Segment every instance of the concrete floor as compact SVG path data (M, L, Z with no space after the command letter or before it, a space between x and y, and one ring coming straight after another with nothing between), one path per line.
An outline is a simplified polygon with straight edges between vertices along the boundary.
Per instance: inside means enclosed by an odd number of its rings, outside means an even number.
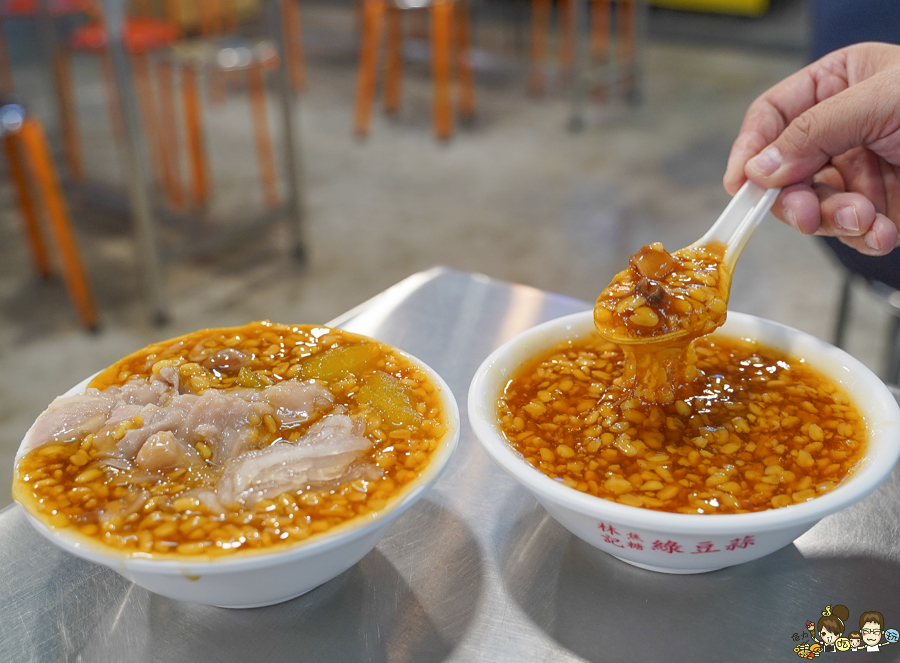
M173 322L163 329L150 324L127 219L75 204L76 224L102 316L102 332L91 336L78 329L60 283L38 281L30 267L11 191L0 187L0 507L8 503L14 453L25 430L51 399L86 376L147 343L203 327L236 324L263 318L286 322L325 322L417 270L440 263L592 301L635 249L654 240L676 249L698 238L728 202L720 182L729 147L748 104L761 91L802 65L802 56L660 42L649 43L645 55L645 102L637 109L593 106L588 129L576 135L567 131L568 97L561 88L536 101L524 95L525 65L505 44L502 29L492 47L489 30L484 30L477 60L478 117L473 127L461 129L449 144L438 144L430 132L430 81L415 42L409 47L404 110L393 119L376 112L369 140L357 141L351 133L355 78L352 14L343 7L304 5L310 83L300 102L299 119L308 216L309 263L303 271L286 255L283 229L263 231L256 240L202 259L169 258L164 269ZM815 240L800 236L770 217L756 233L739 264L733 287L731 308L768 317L829 339L841 276ZM207 135L213 160L216 212L258 208L260 198L244 98L236 90L224 105L208 107ZM82 58L75 62L89 171L94 179L115 183L120 175L93 62ZM849 349L877 371L880 367L886 310L864 293L855 311ZM17 73L17 85L40 113L48 106L41 71L26 66ZM166 231L166 254L174 257L189 239Z

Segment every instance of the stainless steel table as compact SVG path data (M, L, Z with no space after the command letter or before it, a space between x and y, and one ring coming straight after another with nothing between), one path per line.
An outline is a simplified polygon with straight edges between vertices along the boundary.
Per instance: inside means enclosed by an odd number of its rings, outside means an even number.
M463 416L460 446L448 469L428 496L399 520L378 547L351 570L302 597L277 606L252 610L230 610L174 602L132 585L113 572L63 553L30 529L18 505L0 511L0 661L166 662L289 661L760 661L799 660L792 650L804 633L806 620L816 621L826 605L845 604L850 610L849 632L863 611L882 611L888 628L900 626L900 475L897 471L872 497L818 524L792 545L760 561L699 576L667 576L631 567L580 542L552 520L530 495L494 466L481 450L467 425L464 406L468 384L477 366L497 345L538 322L587 308L586 303L473 274L438 268L411 276L332 323L389 342L423 359L441 373L457 396ZM900 644L877 653L878 660L900 660ZM865 651L822 655L826 657L868 659Z

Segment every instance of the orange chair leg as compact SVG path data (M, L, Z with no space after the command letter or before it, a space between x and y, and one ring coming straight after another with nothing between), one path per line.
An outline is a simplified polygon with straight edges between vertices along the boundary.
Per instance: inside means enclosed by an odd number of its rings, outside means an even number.
M31 166L39 199L43 201L43 207L49 222L50 230L59 251L66 287L83 324L90 329L97 329L97 316L91 294L77 248L59 182L43 130L39 122L33 118L26 118L16 138L20 139Z
M386 57L384 91L384 105L386 113L394 113L400 109L402 93L403 45L403 27L401 10L395 7L391 7L387 11Z
M254 134L257 150L261 181L266 205L273 208L278 202L277 176L267 114L265 82L262 67L254 66L247 69L248 91L254 128Z
M606 62L610 60L611 32L611 0L591 0L591 21L590 44L591 56L595 61ZM593 98L599 102L605 101L610 93L608 80L596 82L592 91Z
M621 82L622 91L627 97L634 93L636 83L634 65L636 50L637 20L635 0L619 0L617 8L617 58L620 64L620 71L624 72Z
M634 59L635 49L636 25L635 6L633 0L619 0L617 7L617 57L620 62L630 62Z
M591 51L592 57L598 60L604 60L609 57L610 41L610 17L611 5L610 0L593 0L591 4Z
M549 32L551 12L551 0L532 0L531 51L531 59L528 86L529 93L533 95L541 95L545 88L545 70L548 51Z
M222 15L222 28L225 33L230 34L237 32L239 25L239 13L237 4L237 0L223 0L223 6L221 11Z
M164 185L167 202L174 210L182 209L184 205L184 196L181 183L180 155L173 79L174 73L172 63L162 59L157 66L157 80L159 92L160 124L159 144L163 163Z
M212 34L217 35L222 35L224 28L224 17L222 4L223 0L211 0L212 10Z
M559 39L558 50L558 63L560 72L565 76L570 75L574 68L576 44L576 18L577 6L575 0L560 0L558 8Z
M431 8L432 18L432 73L434 89L434 127L437 137L442 140L446 140L451 137L453 130L453 120L450 89L450 58L453 10L453 0L434 0Z
M196 207L202 208L206 206L209 189L209 182L203 145L203 129L200 103L197 86L196 71L190 67L185 67L181 72L181 81L185 135L185 140L188 152L188 160L191 177L191 193L192 201Z
M459 108L460 116L466 120L471 120L475 114L475 96L470 47L470 25L468 0L458 0L456 4L457 12L455 24L456 30L456 51L459 87Z
M60 123L63 136L64 151L68 171L73 180L80 181L84 179L85 171L81 143L78 131L75 94L72 77L70 62L67 53L61 49L53 55L53 71L56 87L60 112Z
M363 24L356 106L355 111L355 133L362 138L367 135L369 130L376 86L378 53L380 44L385 10L385 0L363 0Z
M27 238L36 267L41 277L46 278L52 275L52 267L46 246L41 234L39 218L28 180L25 161L17 135L8 132L3 138L11 177L18 196Z
M204 36L208 36L220 34L222 30L222 26L221 5L220 0L199 0L198 7L199 31Z
M296 92L300 92L305 88L306 80L306 74L302 40L301 17L297 0L281 0L281 10L288 71L292 89Z
M163 5L163 15L167 21L183 29L184 17L182 4L181 0L164 0Z
M9 54L5 36L5 24L0 19L0 94L10 94L14 92L14 85L13 74L9 58Z

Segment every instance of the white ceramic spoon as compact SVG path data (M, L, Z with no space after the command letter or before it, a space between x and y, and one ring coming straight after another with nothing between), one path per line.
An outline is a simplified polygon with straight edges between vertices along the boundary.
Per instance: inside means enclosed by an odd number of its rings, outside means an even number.
M754 184L748 180L735 195L717 220L703 236L690 246L695 247L721 242L727 246L723 262L729 272L733 271L734 265L750 237L771 208L781 189L765 189Z
M687 248L696 248L720 242L726 246L722 261L723 268L720 273L729 280L723 289L726 294L730 288L730 278L738 258L750 237L771 208L781 189L765 189L747 181L729 203L716 221L703 236ZM691 330L682 329L655 336L631 336L612 333L598 325L598 330L603 337L618 344L663 344L688 335Z

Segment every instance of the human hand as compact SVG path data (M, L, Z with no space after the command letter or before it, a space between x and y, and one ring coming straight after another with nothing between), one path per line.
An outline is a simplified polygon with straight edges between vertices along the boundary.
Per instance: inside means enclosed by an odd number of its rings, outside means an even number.
M805 234L832 235L866 255L885 255L897 246L900 223L900 46L866 42L835 51L773 86L750 105L731 151L724 179L725 189L733 195L748 178L762 187L784 187L773 207L773 214Z

